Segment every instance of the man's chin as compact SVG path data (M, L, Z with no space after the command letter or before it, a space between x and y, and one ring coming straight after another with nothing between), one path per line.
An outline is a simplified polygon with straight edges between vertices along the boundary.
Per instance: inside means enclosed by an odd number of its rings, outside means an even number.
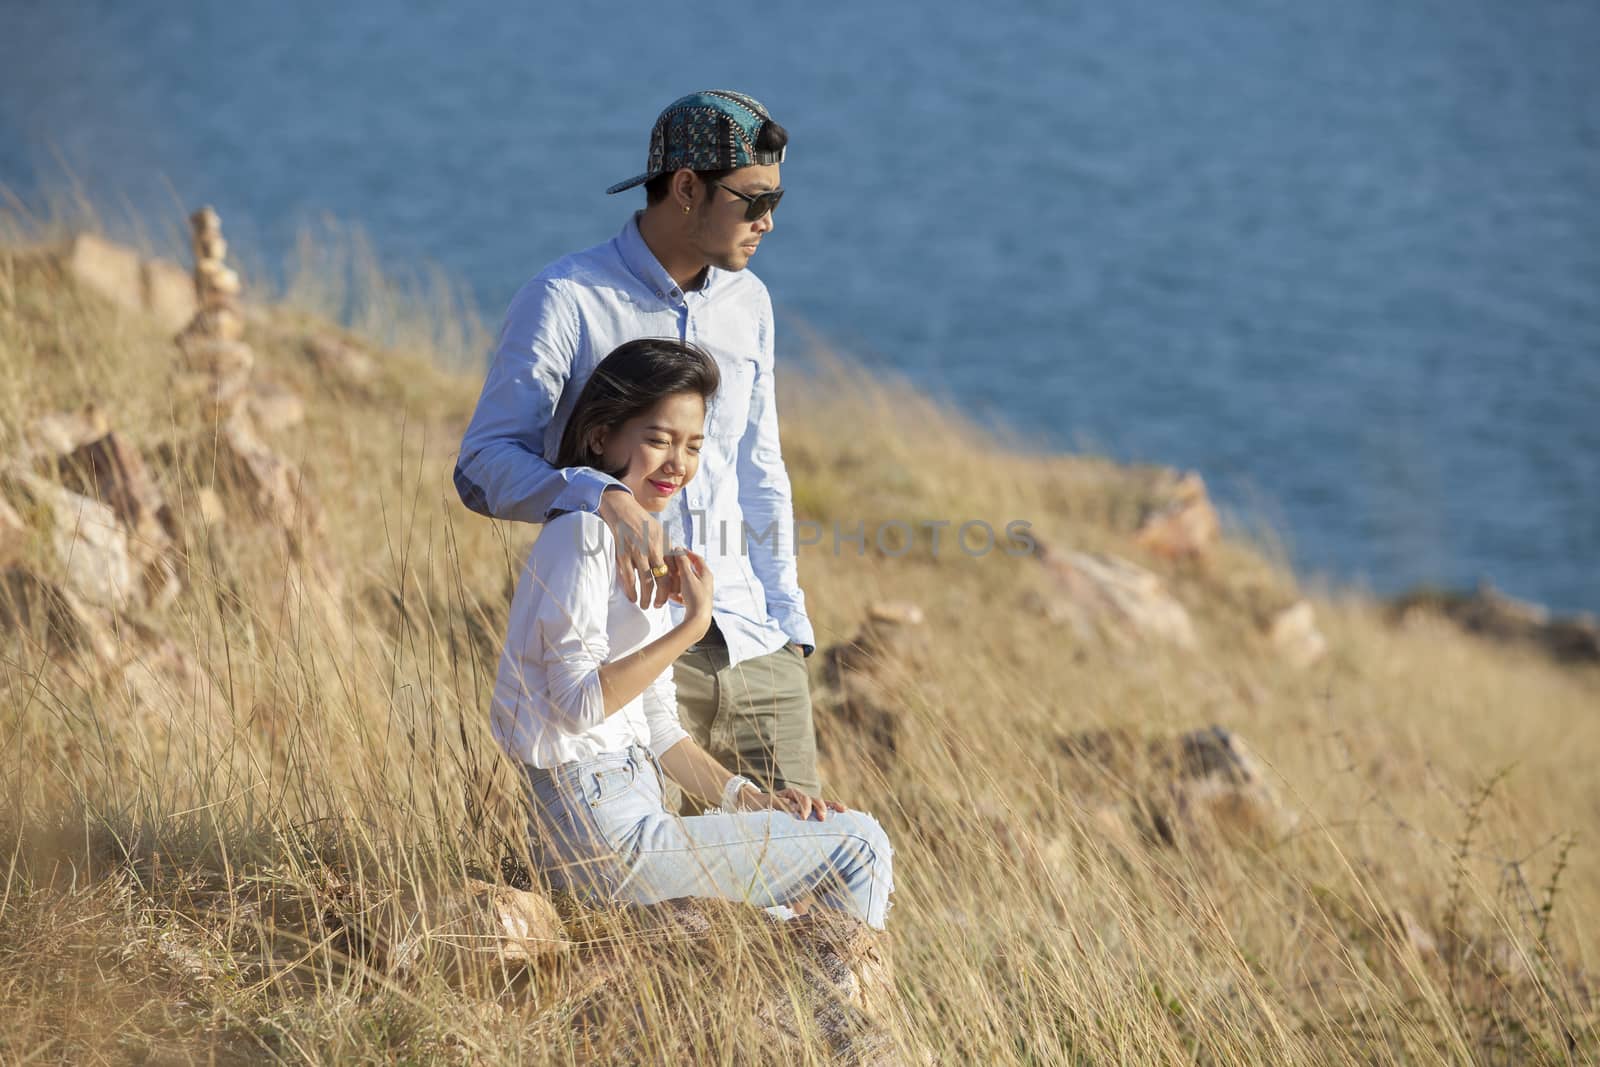
M751 257L750 253L741 250L711 261L713 265L723 270L735 272L745 270Z

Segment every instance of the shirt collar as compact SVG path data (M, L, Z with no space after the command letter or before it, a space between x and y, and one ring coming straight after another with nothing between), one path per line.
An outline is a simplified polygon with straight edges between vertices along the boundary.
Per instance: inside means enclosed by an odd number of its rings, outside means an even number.
M680 292L676 282L655 257L640 234L638 221L643 211L636 211L624 225L616 240L617 249L626 268L642 284L666 303L676 305L684 303L686 296L696 296L702 299L708 298L722 272L714 266L708 266L705 280L698 291L687 294Z

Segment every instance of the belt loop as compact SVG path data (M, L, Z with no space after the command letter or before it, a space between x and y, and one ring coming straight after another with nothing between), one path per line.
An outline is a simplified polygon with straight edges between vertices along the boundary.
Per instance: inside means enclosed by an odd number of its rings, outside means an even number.
M659 780L664 783L666 779L665 774L653 750L647 746L639 745L634 746L643 754L644 760L649 766L653 767ZM642 763L640 768L643 769Z

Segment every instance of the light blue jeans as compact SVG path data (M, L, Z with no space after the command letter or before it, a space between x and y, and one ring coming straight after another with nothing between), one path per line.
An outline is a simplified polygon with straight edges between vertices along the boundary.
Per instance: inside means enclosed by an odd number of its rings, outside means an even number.
M812 893L819 903L847 912L876 929L883 930L891 891L891 848L883 829L872 816L858 811L830 812L825 820L800 820L782 811L678 816L665 809L658 765L648 750L635 745L628 750L565 764L553 771L525 768L534 803L533 824L535 851L556 886L614 901L648 904L683 897L712 897L746 902L761 907L788 905Z

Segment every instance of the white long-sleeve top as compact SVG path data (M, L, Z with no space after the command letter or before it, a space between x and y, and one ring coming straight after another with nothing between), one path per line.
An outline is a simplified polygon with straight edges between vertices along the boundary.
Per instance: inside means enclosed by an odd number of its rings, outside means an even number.
M615 539L604 521L592 512L572 511L546 522L524 565L515 591L492 704L492 731L511 757L544 768L622 750L635 743L649 746L658 756L687 736L680 723L670 667L639 696L606 717L599 675L601 665L629 654L669 630L673 624L667 607L642 609L626 597L617 574Z

